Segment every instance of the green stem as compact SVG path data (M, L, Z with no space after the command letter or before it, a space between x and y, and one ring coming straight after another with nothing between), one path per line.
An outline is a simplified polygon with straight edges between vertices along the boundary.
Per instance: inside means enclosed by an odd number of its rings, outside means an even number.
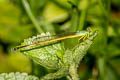
M110 20L113 25L113 20L111 16L110 18L111 14L109 13L111 13L110 8L111 10L111 0L108 0L107 8L108 16L108 26L109 24Z
M78 77L77 70L77 68L74 62L71 66L70 64L70 68L69 71L71 78L70 76L71 80L80 80Z
M83 10L81 13L80 17L79 22L78 30L82 30L84 26L85 23L85 19L87 10Z
M111 0L108 0L108 7L107 5L108 9L108 13L110 13L111 5Z
M98 68L100 76L100 80L105 80L105 72L106 74L105 69L105 61L103 57L99 57L97 61Z
M104 6L101 0L98 0L98 3L104 14L107 18L109 17L108 14L107 10L105 10Z
M99 5L103 12L106 18L106 20L105 27L106 25L105 30L107 32L108 29L106 28L108 27L110 22L113 24L114 24L112 17L109 16L111 16L110 12L111 2L112 1L108 0L107 5L106 3L107 8L105 10L105 6L103 4L102 0L98 0ZM106 34L107 34L108 33L106 33Z
M73 32L77 30L78 22L78 10L75 8L73 8L72 14L71 23L70 32Z
M34 25L36 29L39 33L42 33L43 31L40 27L39 23L37 21L32 13L32 12L28 3L26 0L22 0L22 2L27 13L30 19Z
M98 0L99 5L102 10L104 14L107 18L108 19L112 22L113 21L112 17L109 17L110 15L111 1L112 0L108 0L107 4L108 2L107 6L107 10L105 9L103 4L101 0Z

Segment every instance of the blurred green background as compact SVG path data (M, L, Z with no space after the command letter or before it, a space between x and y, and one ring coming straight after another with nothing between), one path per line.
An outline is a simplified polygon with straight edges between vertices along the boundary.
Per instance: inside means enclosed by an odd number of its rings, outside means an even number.
M94 30L99 30L99 34L96 39L94 43L89 50L87 55L85 56L78 69L79 77L80 75L81 80L120 80L120 0L0 0L0 73L7 72L26 72L29 74L35 75L39 77L43 76L44 75L49 72L49 71L44 68L41 66L35 63L27 57L23 55L18 52L12 52L11 49L17 45L22 41L27 38L31 37L31 36L39 34L43 32L49 32L57 34L72 32L74 32L80 30L84 30L88 27L91 26L93 31ZM65 41L64 41L66 45L65 48L70 48L76 45L77 44L77 40L75 39L71 39L73 40ZM64 78L60 79L63 80L67 80Z

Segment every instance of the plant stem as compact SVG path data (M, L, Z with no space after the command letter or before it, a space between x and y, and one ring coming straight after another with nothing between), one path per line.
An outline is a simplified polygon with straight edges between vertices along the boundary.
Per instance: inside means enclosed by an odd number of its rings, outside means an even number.
M108 6L107 4L108 12L109 13L110 13L111 5L111 0L108 0Z
M37 31L40 33L44 32L37 21L32 13L32 12L28 3L26 0L22 0L22 2L27 13L30 19L34 25Z
M87 10L83 10L81 13L79 21L78 30L82 30L84 26L85 19Z
M112 16L111 18L110 16L110 12L111 4L111 0L108 0L107 4L108 2L107 6L107 10L105 9L103 4L101 0L98 0L99 5L102 10L104 14L107 18L109 21L113 22Z
M71 80L79 80L77 72L77 68L74 62L70 67L69 71L71 78L70 76Z
M113 20L111 16L110 18L111 14L110 15L111 10L110 12L111 6L111 0L108 0L107 9L108 15L107 19L108 17L108 26L109 24L110 20L113 25Z
M78 10L75 8L73 8L72 14L71 23L70 32L75 32L77 30L78 22Z
M112 17L109 16L111 16L110 12L111 4L111 0L107 0L106 4L107 2L106 7L107 5L106 9L105 6L103 4L102 0L98 0L99 5L102 10L104 14L106 19L105 28L105 32L107 32L108 29L107 29L109 25L109 23L112 23L113 26L114 23ZM106 34L107 34L108 33L106 33Z
M100 76L100 80L105 80L105 72L106 74L105 69L105 61L103 57L99 57L97 61L98 68Z
M103 12L106 17L109 17L108 14L107 10L105 10L104 6L101 0L98 0L98 3Z

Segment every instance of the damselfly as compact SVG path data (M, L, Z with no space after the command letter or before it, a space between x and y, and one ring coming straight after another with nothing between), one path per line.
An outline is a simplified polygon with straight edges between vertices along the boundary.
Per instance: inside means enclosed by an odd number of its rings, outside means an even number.
M38 42L26 45L17 47L15 48L13 48L13 50L17 50L23 48L25 48L33 46L46 44L54 42L63 40L73 38L80 37L79 41L80 40L83 39L83 40L87 38L87 36L88 38L91 32L90 28L88 28L87 31L79 31L68 34L64 35L60 35L56 37L54 37L51 39L43 41L38 41ZM36 39L42 38L45 37L50 37L48 36L44 36L42 37L37 37Z

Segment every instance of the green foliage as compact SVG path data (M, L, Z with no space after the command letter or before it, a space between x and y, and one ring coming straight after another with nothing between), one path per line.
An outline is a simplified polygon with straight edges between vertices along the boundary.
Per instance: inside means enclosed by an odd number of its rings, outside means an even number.
M95 30L93 29L100 31L99 32L98 36L96 38L95 43L94 41L92 48L91 46L90 52L94 54L98 53L100 54L104 54L105 49L104 51L105 47L106 49L106 36L103 28L101 27L96 27L92 29ZM96 49L93 48L97 47L96 48ZM104 36L103 37L103 35L104 35ZM99 46L98 47L98 45L99 45ZM99 52L100 52L101 53L99 53Z
M9 61L9 64L11 67L12 68L16 71L23 72L31 73L31 69L32 71L31 67L32 68L30 60L23 55L17 52L17 54L13 54L9 56L7 60Z
M75 50L65 50L63 46L64 46L64 45L60 43L56 43L56 40L55 42L47 43L47 45L43 44L44 45L38 45L30 46L23 48L20 49L20 51L31 58L36 62L48 69L58 70L56 71L58 72L52 73L51 73L43 77L43 79L47 80L49 79L53 79L60 78L66 76L68 76L69 73L74 79L75 77L75 80L78 80L78 76L76 76L77 74L75 70L77 70L77 67L79 63L82 59L83 57L86 53L92 43L94 38L96 37L97 33L98 32L91 32L91 33L90 37L86 40L78 44L74 49ZM43 33L40 35L38 35L28 39L25 39L23 43L21 43L21 45L19 47L31 44L34 44L41 41L41 42L44 41L52 39L52 37L50 33ZM71 69L72 67L72 71ZM54 44L51 44L52 43Z
M26 53L26 55L29 54L28 56L33 59L33 57L31 54L33 51L35 57L38 64L38 65L31 60L22 55L18 52L15 52L19 55L13 54L10 50L21 42L21 46L22 45L30 44L26 41L22 42L20 41L31 36L36 35L39 33L47 32L51 32L55 34L59 34L84 30L89 26L93 26L92 27L93 32L97 30L100 31L98 35L95 39L89 50L87 52L86 56L85 56L74 54L75 60L77 60L73 62L79 63L79 59L81 64L80 64L77 69L79 74L74 76L74 73L76 73L75 65L74 64L70 66L69 69L72 68L69 71L73 70L73 75L72 73L70 74L74 77L78 76L79 77L83 80L119 80L120 78L119 60L120 58L120 38L119 40L120 34L120 4L119 6L120 0L0 0L0 73L5 72L26 72L30 74L36 75L41 78L43 76L48 73L55 72L59 69L59 71L65 72L64 77L68 71L65 70L69 68L65 67L61 69L58 67L62 67L63 62L61 62L61 66L51 69L55 69L55 71L47 70L48 69L44 68L46 66L50 66L47 64L51 63L53 68L54 64L58 65L59 61L62 61L68 65L72 62L72 59L70 54L81 52L79 50L84 49L80 47L78 47L79 43L78 42L78 38L70 39L63 41L62 40L62 44L58 42L54 42L47 45L42 45L40 46L28 47L33 50L29 50L27 51L31 53ZM43 63L47 62L45 66L38 59L40 55L34 52L35 51L40 50L41 55L45 56L45 54L47 54L46 56L52 56L52 58L58 60L54 62L51 58L47 58L52 62L50 62L45 59L44 59ZM29 38L33 40L34 41L28 40L28 41L32 43L36 42L33 38ZM55 48L54 50L53 45L58 48L62 48L60 49ZM50 54L53 53L49 51L54 51L54 54ZM25 50L28 48L23 48L21 49ZM55 74L57 79L58 77L59 76ZM67 78L69 80L70 78L68 75ZM82 60L80 59L84 57L85 58L81 61ZM67 60L64 58L69 57ZM53 73L52 75L50 74L51 75L47 75L52 77ZM39 64L43 65L44 67L41 66ZM59 80L63 80L62 78ZM67 79L65 78L63 79L65 80ZM74 50L71 49L74 48ZM53 56L56 55L56 57ZM49 48L50 50L47 49ZM77 51L75 50L78 49Z
M44 66L49 69L58 69L58 66L60 62L59 61L56 54L58 54L58 56L62 58L61 54L62 55L64 51L64 47L63 49L62 44L58 43L56 44L46 46L42 45L43 46L38 45L31 47L23 48L21 49L25 52L23 53L27 55L30 57L38 63L42 65L43 66ZM45 33L47 34L43 33L40 35L34 36L31 38L23 40L25 41L20 45L27 45L41 41L43 41L51 39L53 37L50 37L51 34L49 33ZM40 38L44 36L49 36L49 37Z
M59 7L52 2L48 2L48 4L46 4L46 5L43 12L43 17L44 17L46 21L51 22L61 22L65 21L68 17L68 12L64 9L63 9L60 7Z
M1 15L0 20L0 31L1 29L0 34L0 39L4 42L10 43L13 42L19 42L19 41L24 39L26 37L30 36L31 34L32 27L30 25L20 24L20 16L22 16L19 8L14 6L15 5L10 4L6 2L0 2L1 6L0 4L0 10L1 8L0 13L0 17ZM26 34L22 34L25 32L26 32ZM7 7L4 7L5 6Z

